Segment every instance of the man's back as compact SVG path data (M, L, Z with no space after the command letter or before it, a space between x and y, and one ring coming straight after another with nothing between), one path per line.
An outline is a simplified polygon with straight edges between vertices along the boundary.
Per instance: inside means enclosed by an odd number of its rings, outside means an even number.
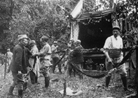
M20 67L22 64L23 48L22 50L22 47L18 44L14 47L13 52L13 59L10 67L11 69L11 71L15 72L19 71Z

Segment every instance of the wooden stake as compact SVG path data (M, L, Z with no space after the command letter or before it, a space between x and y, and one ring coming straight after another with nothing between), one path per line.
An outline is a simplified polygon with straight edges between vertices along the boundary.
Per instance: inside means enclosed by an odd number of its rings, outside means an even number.
M63 95L66 96L66 79L62 79L64 80L63 87L64 85L64 90Z
M6 74L7 64L6 60L4 60L4 80L6 78Z

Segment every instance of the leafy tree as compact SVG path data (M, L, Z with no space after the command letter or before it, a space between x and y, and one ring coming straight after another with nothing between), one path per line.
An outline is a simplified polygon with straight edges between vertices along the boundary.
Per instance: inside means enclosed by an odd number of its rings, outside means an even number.
M9 21L11 20L12 10L13 5L12 0L1 0L0 3L0 48L1 52L4 52L2 53L6 52L6 50L9 46L10 48L10 40L9 36L10 36L7 32L9 31L7 31L9 28Z

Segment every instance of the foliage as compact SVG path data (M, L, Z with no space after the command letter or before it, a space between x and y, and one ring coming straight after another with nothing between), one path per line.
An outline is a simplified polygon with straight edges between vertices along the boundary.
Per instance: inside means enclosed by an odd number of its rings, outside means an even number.
M138 12L137 14L138 8L138 1L136 0L127 0L127 2L118 3L116 6L116 17L117 19L121 19L126 22L128 23L128 25L130 25L126 31L125 32L126 34L124 35L127 41L130 43L136 44L136 42L138 39L138 34L137 30L138 26ZM127 27L127 23L126 26Z
M19 34L27 34L31 39L35 39L39 44L39 40L42 35L45 35L49 37L50 38L50 42L54 42L52 41L61 38L59 37L65 34L68 23L67 24L65 12L62 10L57 11L57 5L64 5L64 6L68 4L69 0L66 1L66 2L63 0L52 1L48 0L45 2L29 0L14 0L14 8L12 17L12 21L10 23L11 30L10 31L11 35L13 40L11 41L16 42L17 36Z
M10 20L8 28L9 28L9 31L6 31L6 33L2 33L1 37L2 36L4 36L4 40L3 38L2 41L3 46L5 49L9 47L11 48L17 41L17 35L22 34L27 34L30 38L36 40L38 44L39 42L39 40L42 35L45 35L49 37L52 45L53 40L62 40L67 41L69 38L69 32L70 32L68 28L69 26L69 22L67 19L67 15L72 11L79 0L45 0L47 1L41 0L10 0L10 3L5 3L5 4L1 3L0 6L1 9L0 12L5 12L7 13L5 14L10 16ZM128 19L131 23L136 24L135 22L137 22L137 14L135 10L137 6L137 2L134 2L137 0L128 0L128 2L126 3L117 4L116 11L117 13L116 18L119 18ZM82 12L88 12L95 11L99 8L95 5L95 1L93 0L84 0L84 6ZM101 4L105 5L105 6L109 7L109 5L107 4L112 3L111 0L100 0ZM67 13L59 7L59 5L65 7L68 13ZM1 6L6 5L3 7ZM9 4L11 5L7 5L7 4ZM6 15L2 16L5 17L5 16Z
M62 39L67 41L69 38L69 34L67 29L69 26L69 21L67 20L67 16L73 9L78 2L80 0L55 0L57 1L53 0L42 1L44 2L37 0L13 0L14 6L12 15L12 19L10 22L10 31L12 42L14 42L15 45L17 41L17 35L20 34L26 34L32 39L36 40L39 45L39 40L42 35L45 35L49 37L50 39L50 44L54 41L52 40ZM90 10L93 6L93 2L90 0L86 0L84 4L84 9L88 9L87 6L91 6L89 8ZM67 13L58 6L59 5L65 7L65 9L69 12ZM64 39L64 36L66 36L66 39ZM89 2L86 2L87 1Z

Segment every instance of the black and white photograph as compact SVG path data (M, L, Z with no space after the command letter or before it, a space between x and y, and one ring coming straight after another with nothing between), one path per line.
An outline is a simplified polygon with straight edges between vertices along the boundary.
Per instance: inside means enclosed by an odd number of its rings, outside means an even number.
M138 98L138 0L0 0L0 98Z

